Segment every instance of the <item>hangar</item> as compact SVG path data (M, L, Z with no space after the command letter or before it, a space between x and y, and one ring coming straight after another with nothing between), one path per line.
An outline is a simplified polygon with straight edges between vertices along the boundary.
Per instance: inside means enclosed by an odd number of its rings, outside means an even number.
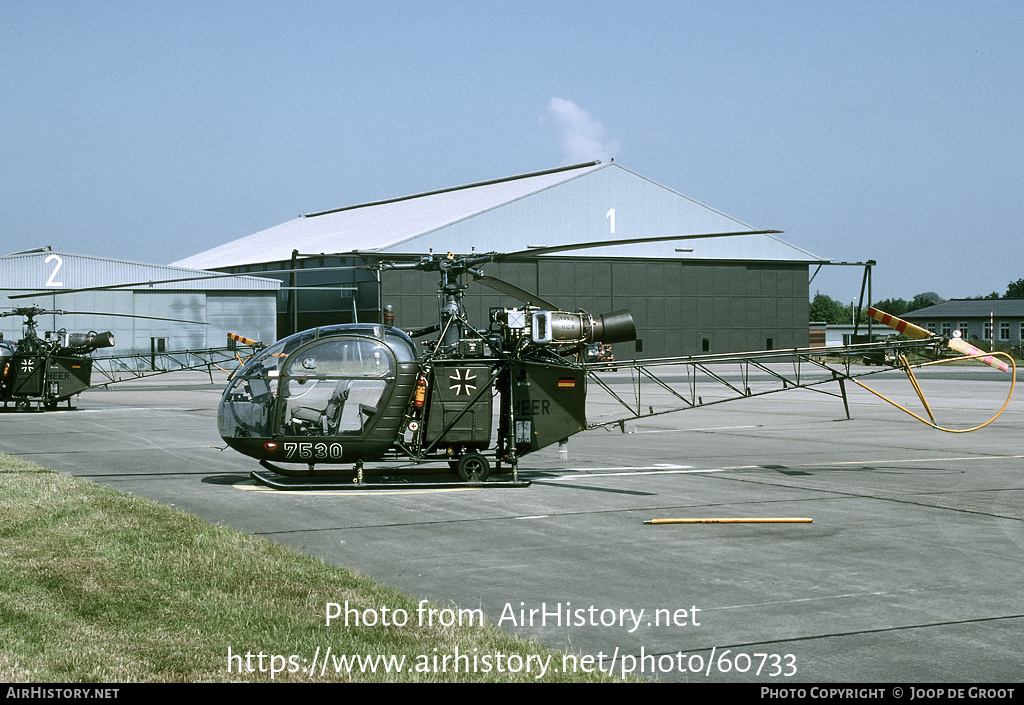
M749 231L757 229L613 163L592 162L309 214L176 262L173 266L257 275L270 270L291 269L289 274L271 274L284 282L278 308L278 336L330 322L379 321L382 304L396 307L396 325L410 329L438 322L437 276L408 271L378 273L369 269L303 272L311 268L363 266L379 260L408 261L430 253L519 252L535 247L636 238ZM808 266L825 261L772 235L739 236L605 247L532 257L527 255L486 266L486 273L536 293L568 311L583 309L594 314L625 308L633 312L639 340L614 346L617 359L808 346ZM517 303L479 285L470 288L465 301L470 318L485 328L489 309Z
M146 264L61 252L46 248L0 256L0 298L5 302L3 312L10 313L17 308L34 306L51 311L78 312L41 315L37 320L40 337L46 331L113 332L115 344L98 355L131 355L225 347L227 331L255 338L274 339L278 280L242 276L202 280L209 272ZM22 337L23 316L9 315L0 319L0 333L5 340L16 341ZM142 282L154 282L172 279L183 280L158 284L147 283L115 290L78 291L61 294L57 292ZM7 296L32 293L36 296L12 300Z

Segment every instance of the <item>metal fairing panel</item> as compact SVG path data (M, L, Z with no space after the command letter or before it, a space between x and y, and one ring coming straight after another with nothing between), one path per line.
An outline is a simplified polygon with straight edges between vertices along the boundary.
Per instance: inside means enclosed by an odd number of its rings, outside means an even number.
M41 396L43 392L43 387L45 364L44 358L39 357L24 357L14 356L11 361L10 375L11 379L11 396Z
M50 359L46 374L46 384L53 392L53 385L57 385L55 397L59 400L67 399L89 388L92 368L92 360L88 358L62 357L55 357Z
M434 365L429 418L428 416L425 442L431 444L440 439L443 444L464 444L468 447L486 448L491 439L492 419L492 395L481 388L490 387L491 366L469 364L464 361L446 361Z
M575 368L531 362L517 362L512 365L512 416L515 434L517 452L523 454L538 450L586 429L586 372Z

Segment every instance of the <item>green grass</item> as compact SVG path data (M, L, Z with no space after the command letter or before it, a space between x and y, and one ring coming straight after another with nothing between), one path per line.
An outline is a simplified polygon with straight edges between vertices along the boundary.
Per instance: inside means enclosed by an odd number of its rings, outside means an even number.
M492 625L454 626L420 626L416 617L417 601L359 575L252 536L203 522L180 511L0 454L0 682L389 681L534 681L538 668L525 672L526 659L551 659L545 681L602 681L600 674L562 672L562 654L501 632ZM328 668L324 675L294 669L330 647L332 654L405 656L401 674ZM408 625L345 627L340 619L325 625L327 603L346 603L359 610L406 610ZM449 662L447 669L436 668L432 659L457 652L478 661ZM229 671L228 651L237 656Z

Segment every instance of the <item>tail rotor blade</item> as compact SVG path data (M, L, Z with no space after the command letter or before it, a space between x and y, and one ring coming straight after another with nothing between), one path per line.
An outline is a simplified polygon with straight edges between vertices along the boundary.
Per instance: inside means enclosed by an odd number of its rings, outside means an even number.
M227 334L227 338L235 341L247 346L258 346L262 347L262 344L258 341L236 334L228 332Z
M867 313L872 318L911 338L920 339L933 337L934 334L914 324L869 306ZM1005 372L1009 371L1009 364L990 355L986 355L983 351L958 338L952 338L945 341L946 345L953 350L967 356L977 357L985 364Z
M1009 371L1009 363L1004 361L999 360L992 356L986 354L981 350L958 338L954 338L947 341L948 347L964 355L977 357L985 364L1005 372Z
M879 322L892 328L898 332L906 335L911 338L920 339L928 338L934 336L930 332L914 324L876 309L870 306L867 311L868 316Z

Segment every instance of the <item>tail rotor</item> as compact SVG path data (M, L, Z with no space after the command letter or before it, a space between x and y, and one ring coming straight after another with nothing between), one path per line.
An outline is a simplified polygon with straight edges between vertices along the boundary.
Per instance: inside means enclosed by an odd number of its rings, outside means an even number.
M1011 372L1010 388L1007 397L1000 410L989 420L972 428L954 429L939 426L906 357L902 354L898 355L899 366L907 375L931 420L923 418L860 382L854 379L857 384L919 420L939 430L955 433L969 432L986 426L1000 416L1007 407L1013 395L1016 376L1016 365L1009 356L1001 352L989 354L975 347L958 337L947 338L936 335L919 326L869 306L867 313L873 319L911 338L920 340L934 338L966 358L979 360L989 366L1004 372ZM926 364L934 364L952 360L942 360ZM1001 357L1006 360L997 359Z

